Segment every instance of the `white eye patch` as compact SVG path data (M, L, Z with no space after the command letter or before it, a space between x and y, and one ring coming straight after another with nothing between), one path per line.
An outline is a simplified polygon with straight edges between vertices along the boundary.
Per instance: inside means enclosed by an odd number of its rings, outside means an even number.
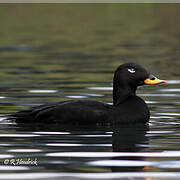
M131 73L135 73L136 72L134 68L130 68L127 70Z

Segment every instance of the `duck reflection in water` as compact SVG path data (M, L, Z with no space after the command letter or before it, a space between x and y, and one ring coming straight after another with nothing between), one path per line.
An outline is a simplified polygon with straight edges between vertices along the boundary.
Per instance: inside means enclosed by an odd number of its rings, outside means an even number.
M122 162L122 164L120 164L116 166L111 167L112 171L115 172L123 172L121 171L127 172L131 171L132 172L137 171L141 171L147 167L141 166L134 166L133 161L132 163L133 160L138 161L142 161L145 159L142 157L133 157L133 153L136 152L143 152L145 149L145 145L147 145L149 143L148 138L146 135L146 134L149 129L149 125L141 124L136 124L134 125L129 125L119 126L117 125L113 127L112 143L113 147L113 152L125 152L132 153L132 157L130 156L122 156L113 158L113 160L121 160ZM125 165L124 162L126 161L127 161ZM129 163L128 165L128 161L129 159Z
M60 127L56 125L48 126L50 125L38 125L34 126L29 124L19 124L18 128L14 129L15 134L18 134L20 132L33 132L32 136L24 139L26 141L28 140L34 147L35 143L45 145L45 150L47 147L46 143L53 144L58 146L48 146L48 151L63 152L95 152L102 152L102 154L105 152L119 152L121 156L117 156L112 158L108 157L103 157L107 164L101 166L103 169L114 172L132 172L143 171L145 167L143 166L135 166L134 161L144 161L144 157L135 157L133 153L140 152L144 152L146 147L144 146L148 145L148 138L145 133L149 130L149 125L139 124L126 125L122 125L106 126L95 126L65 125ZM82 170L78 169L81 163L77 163L78 159L73 157L68 158L71 162L66 165L68 166L63 166L57 162L56 168L58 167L61 171L65 172L69 171L78 172L88 172L92 167L82 165ZM87 162L93 159L103 161L101 157L100 158L94 157L96 158L91 157L90 159L87 159ZM50 165L45 163L43 168L48 169ZM109 160L113 160L113 165L106 162ZM128 156L124 153L129 152L133 156ZM98 145L107 144L111 146L98 146ZM79 156L79 161L86 160ZM60 157L55 160L59 161L62 157ZM112 132L112 136L106 132ZM52 160L52 157L48 157L48 160ZM42 145L42 152L44 151L44 147ZM76 163L71 164L74 160ZM37 134L37 138L33 136ZM74 141L76 145L72 145ZM64 146L64 144L68 144L68 146ZM92 168L96 168L95 164ZM87 146L88 143L91 146ZM97 144L97 146L93 145ZM54 166L51 167L54 168ZM99 166L96 167L99 168Z

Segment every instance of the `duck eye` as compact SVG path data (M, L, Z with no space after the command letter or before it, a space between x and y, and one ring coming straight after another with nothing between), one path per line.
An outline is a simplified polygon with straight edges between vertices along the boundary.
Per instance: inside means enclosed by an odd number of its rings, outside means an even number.
M131 73L135 73L136 72L134 68L128 68L128 71Z

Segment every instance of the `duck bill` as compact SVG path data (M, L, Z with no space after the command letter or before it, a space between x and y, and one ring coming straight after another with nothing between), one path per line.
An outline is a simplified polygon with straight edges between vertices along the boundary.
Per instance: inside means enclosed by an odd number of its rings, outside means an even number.
M159 78L154 77L152 78L148 78L144 80L144 83L148 85L154 85L164 83L169 83L167 81L158 79Z

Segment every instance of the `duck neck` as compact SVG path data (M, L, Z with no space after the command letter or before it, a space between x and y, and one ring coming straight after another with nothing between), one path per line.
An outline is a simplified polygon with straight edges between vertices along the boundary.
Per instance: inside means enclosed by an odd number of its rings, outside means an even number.
M118 84L114 83L113 84L113 105L117 105L123 102L130 96L135 96L136 94L136 89L138 88L134 87L133 88L125 85L119 86Z

